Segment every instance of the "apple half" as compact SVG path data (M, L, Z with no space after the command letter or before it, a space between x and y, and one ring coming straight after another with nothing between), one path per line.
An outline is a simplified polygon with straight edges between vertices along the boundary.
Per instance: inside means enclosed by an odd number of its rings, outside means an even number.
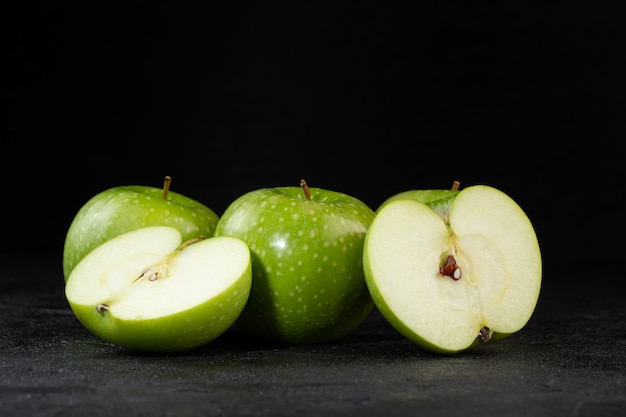
M153 226L134 230L117 236L97 247L78 263L68 278L65 290L67 300L76 317L90 331L104 340L130 349L155 352L174 352L192 349L207 343L221 335L234 323L246 304L251 286L251 257L247 245L240 239L229 237L198 238L183 242L180 231L170 226Z
M542 279L542 260L536 233L528 217L518 204L506 194L490 186L476 185L458 191L441 193L442 199L429 199L425 202L410 198L394 198L381 205L367 233L364 244L364 263L366 282L378 310L398 332L427 350L439 353L454 353L466 350L486 341L501 339L518 331L528 322L537 305Z
M211 237L219 220L219 216L207 206L189 197L170 190L171 177L166 175L163 188L141 185L117 186L100 192L87 201L77 212L68 229L65 239L62 259L64 279L66 281L75 265L89 252L106 241L125 232L148 226L172 226L181 231L184 241L201 235Z

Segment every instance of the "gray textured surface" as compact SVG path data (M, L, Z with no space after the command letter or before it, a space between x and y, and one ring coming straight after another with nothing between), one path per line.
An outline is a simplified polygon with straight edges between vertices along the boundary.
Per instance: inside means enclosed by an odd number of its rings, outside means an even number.
M359 329L344 340L326 345L295 346L260 343L233 329L203 348L180 355L149 355L133 353L98 340L78 324L64 298L58 258L2 254L0 272L0 408L2 416L180 416L203 415L271 416L414 415L445 416L467 415L582 416L622 416L626 411L626 331L625 294L610 287L617 281L607 277L606 286L595 285L586 289L580 279L566 285L549 271L544 278L545 285L536 312L525 329L504 341L454 356L439 356L424 351L399 336L375 311Z

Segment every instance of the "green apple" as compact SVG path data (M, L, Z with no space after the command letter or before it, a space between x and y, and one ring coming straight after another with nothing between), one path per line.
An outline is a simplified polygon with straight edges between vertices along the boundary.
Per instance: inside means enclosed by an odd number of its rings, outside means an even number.
M63 254L63 273L66 282L75 265L89 252L106 241L120 234L143 227L160 225L176 227L182 234L184 241L201 236L212 237L220 216L205 205L188 197L169 190L171 178L166 176L163 189L141 185L118 186L103 191L95 195L82 206L72 220L65 238Z
M250 252L246 244L239 239L227 237L198 238L184 242L180 232L175 228L167 226L151 226L124 233L105 242L86 255L74 268L65 284L65 295L74 314L85 327L103 340L134 350L153 352L178 352L192 349L210 342L231 327L243 309L249 295L252 277Z
M499 340L521 330L529 320L537 305L542 279L542 260L537 236L529 218L517 203L502 191L486 185L474 185L426 202L408 198L397 198L382 203L366 235L363 254L366 282L378 310L398 332L422 347L434 352L451 354L463 351L490 340Z
M436 212L443 214L447 208L448 200L453 197L458 193L460 182L454 181L451 189L413 189L402 192L400 192L389 197L381 203L375 212L379 212L384 206L393 201L410 199L411 200L416 200L430 205Z
M339 192L318 188L309 188L303 179L301 185L258 189L244 194L232 202L223 213L215 231L215 236L230 236L240 238L248 244L252 254L253 281L249 301L235 324L242 330L252 335L276 341L297 344L308 344L328 342L346 336L362 322L373 308L373 303L365 282L362 261L362 253L365 234L374 216L373 210L355 197Z

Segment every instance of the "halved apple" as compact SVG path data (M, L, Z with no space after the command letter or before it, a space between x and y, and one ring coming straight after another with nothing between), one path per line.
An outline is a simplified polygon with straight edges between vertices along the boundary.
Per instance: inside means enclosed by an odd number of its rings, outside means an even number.
M487 185L476 185L460 190L441 194L442 198L429 198L425 202L410 198L393 198L381 205L366 235L364 246L364 263L366 282L379 311L398 332L427 350L440 353L456 353L473 347L482 342L501 339L522 329L529 320L537 305L542 279L542 263L540 249L535 231L528 217L518 204L503 192Z
M65 290L66 297L72 310L80 322L95 335L114 344L136 350L158 352L174 352L192 349L209 342L224 333L236 320L246 304L251 286L251 256L247 245L240 239L229 237L198 238L183 242L179 230L168 226L154 226L134 230L117 236L97 247L79 262L68 277Z

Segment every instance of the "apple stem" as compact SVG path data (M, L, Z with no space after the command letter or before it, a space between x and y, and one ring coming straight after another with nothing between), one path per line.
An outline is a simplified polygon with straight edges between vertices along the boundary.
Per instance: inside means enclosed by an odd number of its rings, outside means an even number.
M456 180L453 182L452 189L453 191L457 191L458 190L460 186L460 182Z
M311 200L311 196L310 191L308 185L304 179L301 179L300 184L300 185L304 192L306 201L307 200Z
M182 251L183 250L190 245L206 239L206 237L202 235L198 237L190 239L184 242L179 246L178 251Z
M164 181L164 183L162 193L162 198L165 199L167 198L167 195L169 191L171 183L171 179L172 180L170 176L165 176Z

